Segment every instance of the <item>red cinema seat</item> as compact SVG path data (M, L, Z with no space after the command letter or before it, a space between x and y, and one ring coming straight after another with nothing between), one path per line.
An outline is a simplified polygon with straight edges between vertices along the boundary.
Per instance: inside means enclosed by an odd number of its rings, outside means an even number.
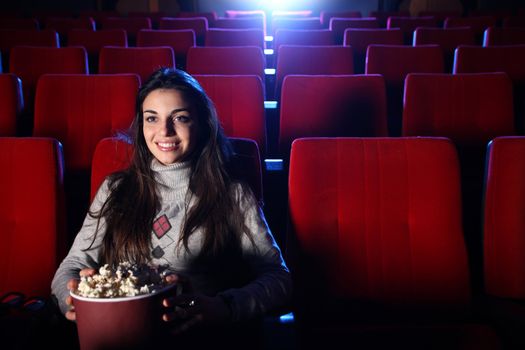
M280 107L279 149L281 156L285 159L289 158L291 144L295 139L303 137L370 136L387 136L385 86L384 79L379 75L343 75L337 76L317 75L313 76L301 75L290 75L285 77L283 82Z
M9 67L9 55L12 48L16 46L36 46L55 47L59 47L59 40L58 33L53 30L24 30L0 29L0 52L2 59L3 71L8 73Z
M405 77L409 73L444 73L443 55L441 49L438 45L415 46L391 45L377 45L373 44L368 47L367 51L365 72L368 74L382 74L385 80L387 93L388 119L389 136L400 136L401 130L403 107L403 94Z
M476 40L476 44L480 45L482 44L484 31L488 28L492 26L496 26L496 19L491 16L472 16L468 17L450 17L445 20L444 24L444 28L463 27L469 27L473 30Z
M468 27L442 28L426 28L417 28L414 32L414 38L413 45L418 46L423 45L436 44L440 46L443 52L445 68L446 72L451 73L453 68L453 65L455 49L460 45L475 45L475 36L473 31Z
M403 36L400 29L392 29L374 28L370 29L360 28L347 28L344 32L343 44L346 46L351 46L354 54L354 70L356 74L362 74L365 72L366 54L369 45L373 44L390 45L403 45Z
M175 63L178 68L185 69L188 50L192 47L196 46L196 39L194 31L189 29L183 30L149 30L143 29L138 32L137 41L137 46L140 47L163 46L168 46L173 49L175 56Z
M279 47L282 45L298 45L321 46L335 45L335 38L333 32L327 29L280 29L275 32L273 43L274 53L278 53Z
M95 22L92 18L88 17L80 17L76 18L68 17L52 17L50 18L46 18L45 24L45 28L48 29L54 30L58 33L61 45L62 46L70 45L68 40L69 32L74 29L79 29L95 31Z
M187 71L191 74L205 75L209 74L214 75L258 75L264 83L265 78L264 74L265 62L263 51L260 47L252 46L233 46L231 47L193 47L189 49L187 60Z
M253 139L257 143L262 155L266 155L267 146L266 125L264 105L264 97L263 84L259 76L237 75L194 75L213 102L217 110L219 119L226 135L230 137Z
M35 103L35 115L34 136L45 136L55 138L61 142L64 150L66 184L66 200L68 207L68 237L71 243L80 228L89 205L89 179L93 154L97 143L102 139L128 130L135 116L135 98L141 81L136 74L87 75L73 74L68 75L48 74L39 79Z
M405 45L411 45L413 41L413 33L417 28L432 27L437 28L438 24L437 20L433 17L406 17L390 16L387 21L387 29L398 28L402 31L404 37L403 41Z
M0 137L0 161L2 168L0 175L0 219L2 242L0 249L0 295L10 292L20 292L28 296L49 297L51 280L66 251L65 228L65 214L63 186L63 168L62 147L57 140L49 138L18 138Z
M503 27L490 27L485 30L484 35L483 46L489 46L512 45L525 45L525 28Z
M88 56L88 61L91 75L98 73L98 65L100 50L105 46L112 46L127 47L128 45L126 31L122 29L110 29L93 31L93 30L74 29L68 32L68 45L73 46L82 46L86 49Z
M265 48L264 33L262 29L234 29L214 28L210 28L206 33L205 42L205 46L257 46L263 49Z
M142 47L114 47L106 46L101 49L99 57L99 74L106 74L133 73L140 76L142 82L146 81L153 72L162 67L166 67L175 68L175 57L173 49L168 46Z
M376 18L371 17L361 18L339 18L335 17L330 19L329 28L333 33L335 41L337 45L343 44L344 40L344 35L345 29L350 28L359 28L368 29L379 28L379 23Z
M101 29L121 29L125 30L127 34L128 44L135 47L137 34L139 30L144 29L152 29L152 23L150 17L109 17L101 19Z
M20 79L13 74L5 73L7 74L0 74L0 136L17 136L17 122L23 107L23 101L22 88Z
M359 11L327 11L321 10L320 13L320 21L322 25L324 28L328 28L331 20L333 18L361 18L362 16L361 12Z
M511 45L486 47L461 45L457 49L455 55L454 68L453 73L506 72L511 78L513 85L515 120L515 127L518 134L522 135L525 131L525 66L523 63L525 60L525 45Z
M294 274L294 311L300 348L336 348L342 343L349 349L500 349L500 340L493 329L476 318L471 303L472 295L469 283L469 269L461 222L461 195L458 157L452 141L442 138L307 138L297 140L292 144L289 179L289 211L290 221L288 262Z
M347 75L354 74L353 65L353 57L352 48L347 46L311 46L289 45L281 45L279 49L276 73L275 94L275 98L280 100L280 95L283 78L289 75Z
M163 18L160 20L159 29L164 30L193 30L195 33L196 41L197 45L202 46L204 45L205 36L208 29L208 20L204 17L195 17L193 18Z

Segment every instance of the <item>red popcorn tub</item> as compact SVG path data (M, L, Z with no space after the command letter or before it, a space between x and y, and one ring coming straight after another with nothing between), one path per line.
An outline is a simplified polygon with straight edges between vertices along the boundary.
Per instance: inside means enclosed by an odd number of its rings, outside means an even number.
M80 346L81 350L124 349L134 349L149 348L161 336L164 329L162 318L162 300L168 293L175 292L173 284L167 284L164 278L166 270L148 266L138 267L128 263L122 263L113 271L106 265L101 267L98 274L88 277L82 277L77 290L70 292L76 312L76 319Z

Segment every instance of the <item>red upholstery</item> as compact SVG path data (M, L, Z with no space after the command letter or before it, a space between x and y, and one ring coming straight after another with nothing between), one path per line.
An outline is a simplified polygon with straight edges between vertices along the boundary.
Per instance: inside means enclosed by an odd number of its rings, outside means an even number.
M275 96L279 99L282 82L285 76L293 74L312 75L337 75L354 74L352 47L338 46L309 46L281 45L278 52L275 87Z
M208 20L204 17L197 17L193 18L161 18L159 25L159 29L170 30L177 30L190 29L194 31L196 37L196 41L198 45L203 45L206 33L208 29Z
M483 36L485 29L492 26L496 26L496 19L491 16L471 16L469 17L450 17L446 18L444 24L444 28L461 27L470 27L473 31L475 35L476 39L476 44L482 44Z
M75 29L81 29L95 31L95 22L92 18L88 17L71 18L61 17L53 17L51 18L46 18L45 24L45 28L55 30L59 35L61 43L69 45L68 34L70 30Z
M266 154L267 147L263 84L260 77L254 75L250 76L203 75L194 75L213 102L217 110L218 116L222 126L227 136L241 138L247 138L256 141L263 155Z
M321 138L296 140L292 146L289 179L289 201L291 225L303 252L317 262L321 273L326 279L321 287L329 296L347 299L361 299L379 302L426 307L433 305L466 305L470 299L469 274L461 224L461 202L458 160L454 146L449 140L437 138Z
M38 31L34 30L14 30L0 29L0 53L2 60L3 72L9 72L9 58L10 50L15 46L25 45L30 46L36 46L59 47L59 37L55 30L42 30Z
M402 10L400 11L371 11L369 14L370 17L376 17L380 23L380 27L385 28L386 28L387 21L389 16L405 17L410 16L410 12L406 10Z
M374 45L368 46L365 70L367 74L382 74L386 82L388 113L389 136L399 136L401 132L401 120L403 109L403 92L405 76L409 73L444 73L444 65L442 51L438 45L415 46L387 45Z
M483 46L515 45L525 45L525 28L517 28L507 27L503 28L497 27L490 27L485 30L484 37Z
M108 137L100 140L97 144L93 154L92 164L91 165L90 200L93 200L100 186L108 175L114 172L127 168L131 162L133 150L133 146L123 139L115 137Z
M375 28L379 28L379 23L377 19L372 17L360 18L339 18L335 17L330 19L329 28L333 33L335 40L336 44L342 44L344 40L344 32L346 28L366 28L370 29Z
M19 30L39 30L39 23L37 19L33 18L3 18L0 22L0 29Z
M182 11L176 15L180 18L197 18L195 17L203 18L201 17L206 18L208 23L210 23L215 20L217 19L217 15L215 11L207 12Z
M13 74L0 74L0 136L17 136L17 118L21 113L23 106L22 88L20 79Z
M524 219L525 205L525 154L525 137L497 137L489 144L488 151L485 186L484 230L485 282L486 292L492 296L516 299L525 299L525 223Z
M257 46L264 50L265 45L264 38L264 33L262 29L252 28L254 29L233 29L211 28L206 32L205 41L205 46Z
M516 130L522 135L525 129L525 64L525 45L491 46L492 47L464 46L458 46L455 57L454 69L454 73L502 72L506 72L512 80L513 84L515 123Z
M49 47L21 46L16 46L10 52L10 65L9 72L14 74L21 79L24 97L24 104L26 109L32 111L33 109L37 82L41 75L46 74L88 74L87 52L83 47L67 47L63 48Z
M456 27L454 28L417 28L414 32L414 39L413 44L416 46L432 44L436 44L440 46L443 52L445 66L447 72L452 72L455 49L460 45L475 45L475 36L473 31L468 27Z
M402 31L404 39L404 44L411 45L413 41L413 34L415 29L419 27L438 27L437 19L433 17L410 17L390 16L387 21L387 29L398 28Z
M265 34L266 34L266 25L267 21L266 12L263 10L225 10L225 18L261 18L263 23L263 27L262 28Z
M10 291L19 291L29 296L37 295L48 297L50 293L50 284L57 267L65 252L65 217L63 197L63 163L61 146L56 140L47 138L0 138L0 161L2 168L0 175L0 221L2 240L0 247L0 295Z
M361 74L365 72L366 54L368 46L372 44L395 45L403 45L403 35L400 29L381 29L377 28L373 29L351 28L347 28L344 32L343 44L346 46L351 46L354 54L354 70L357 74Z
M96 30L98 31L75 29L69 32L68 37L68 44L72 46L83 46L86 48L88 55L96 55L98 61L98 55L103 46L115 46L128 47L126 31L122 29L118 29Z
M409 74L406 79L405 88L405 103L403 115L403 136L444 136L450 138L458 145L473 146L484 146L491 139L496 136L514 134L512 94L512 83L505 73L481 73L477 74Z
M149 30L143 29L138 32L137 39L137 47L160 46L169 46L174 50L176 66L184 69L186 65L187 54L190 47L196 46L196 39L194 31L189 29L183 30Z
M264 32L265 25L263 17L259 16L255 17L233 18L218 18L208 24L211 28L234 29L259 29Z
M521 14L519 13L516 15L505 17L502 21L502 27L508 28L509 27L514 27L525 28L525 13L522 12Z
M272 25L271 29L275 36L277 31L282 29L293 30L319 30L323 28L319 17L295 17L274 16L272 21Z
M291 45L316 45L320 46L335 45L335 41L334 34L329 29L280 29L275 32L273 44L274 52L278 52L280 46L284 44Z
M35 114L34 136L47 136L56 138L63 144L67 170L85 170L90 168L94 150L99 140L113 135L119 131L126 130L130 125L135 115L134 104L139 85L139 79L137 75L131 74L119 75L45 75L40 79L37 90Z
M93 199L98 189L106 177L113 172L124 169L129 166L131 159L133 150L133 146L122 139L114 137L101 139L96 148L93 156L91 178L91 199ZM255 141L241 138L230 138L235 154L234 162L235 166L233 170L235 176L238 176L249 185L258 200L262 202L262 174L259 150Z
M106 46L101 49L99 57L99 73L103 74L134 73L140 76L142 82L146 81L152 73L161 67L168 67L175 68L175 55L173 49L168 46L144 47L112 47Z
M419 16L425 17L430 16L436 18L437 21L439 26L442 27L445 20L449 17L453 18L456 17L461 17L462 15L461 11L445 10L427 10L423 11L420 11L418 15Z
M133 45L136 41L136 37L139 30L144 29L152 29L152 25L150 17L109 17L101 19L101 29L122 29L126 31L128 38L128 44Z
M261 48L253 46L246 46L242 47L194 47L189 49L187 60L187 70L189 74L238 75L258 75L264 82L265 57Z
M383 78L379 75L309 76L290 75L284 78L281 97L280 118L279 148L282 156L288 158L292 141L297 138L304 137L363 136L387 136L385 86Z
M362 16L360 11L322 11L324 10L320 11L320 21L322 25L324 28L328 28L330 24L331 19L334 18L361 18Z

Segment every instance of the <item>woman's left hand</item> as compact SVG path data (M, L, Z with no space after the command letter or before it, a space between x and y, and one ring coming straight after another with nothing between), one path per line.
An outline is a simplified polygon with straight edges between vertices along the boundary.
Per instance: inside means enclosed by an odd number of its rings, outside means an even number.
M222 298L216 296L212 297L193 293L190 282L186 279L179 275L171 275L166 277L169 283L183 284L183 293L179 295L163 299L163 306L169 310L162 315L165 322L171 322L176 321L176 325L172 331L176 335L184 332L196 325L201 324L223 324L228 323L231 319L231 312L229 307Z

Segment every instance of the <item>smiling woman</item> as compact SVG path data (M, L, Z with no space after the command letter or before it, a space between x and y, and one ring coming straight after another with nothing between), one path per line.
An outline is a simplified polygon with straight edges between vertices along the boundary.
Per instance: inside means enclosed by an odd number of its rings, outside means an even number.
M84 223L68 255L61 264L54 277L52 288L66 317L73 321L77 317L67 289L77 289L79 277L93 275L98 268L105 264L114 267L124 261L142 265L167 265L172 273L165 280L179 285L178 294L172 294L161 301L164 308L162 318L177 337L177 344L188 340L194 348L208 347L217 345L217 334L231 347L233 343L245 348L248 335L253 336L253 332L248 332L241 326L253 330L253 321L259 320L269 312L286 308L291 296L291 278L280 251L269 229L258 203L249 187L233 176L231 147L220 126L213 104L195 79L183 71L164 68L154 73L142 86L137 95L135 119L130 131L135 150L129 168L108 177L99 189ZM204 331L215 335L208 337L200 335ZM199 332L198 337L191 337L192 332Z

